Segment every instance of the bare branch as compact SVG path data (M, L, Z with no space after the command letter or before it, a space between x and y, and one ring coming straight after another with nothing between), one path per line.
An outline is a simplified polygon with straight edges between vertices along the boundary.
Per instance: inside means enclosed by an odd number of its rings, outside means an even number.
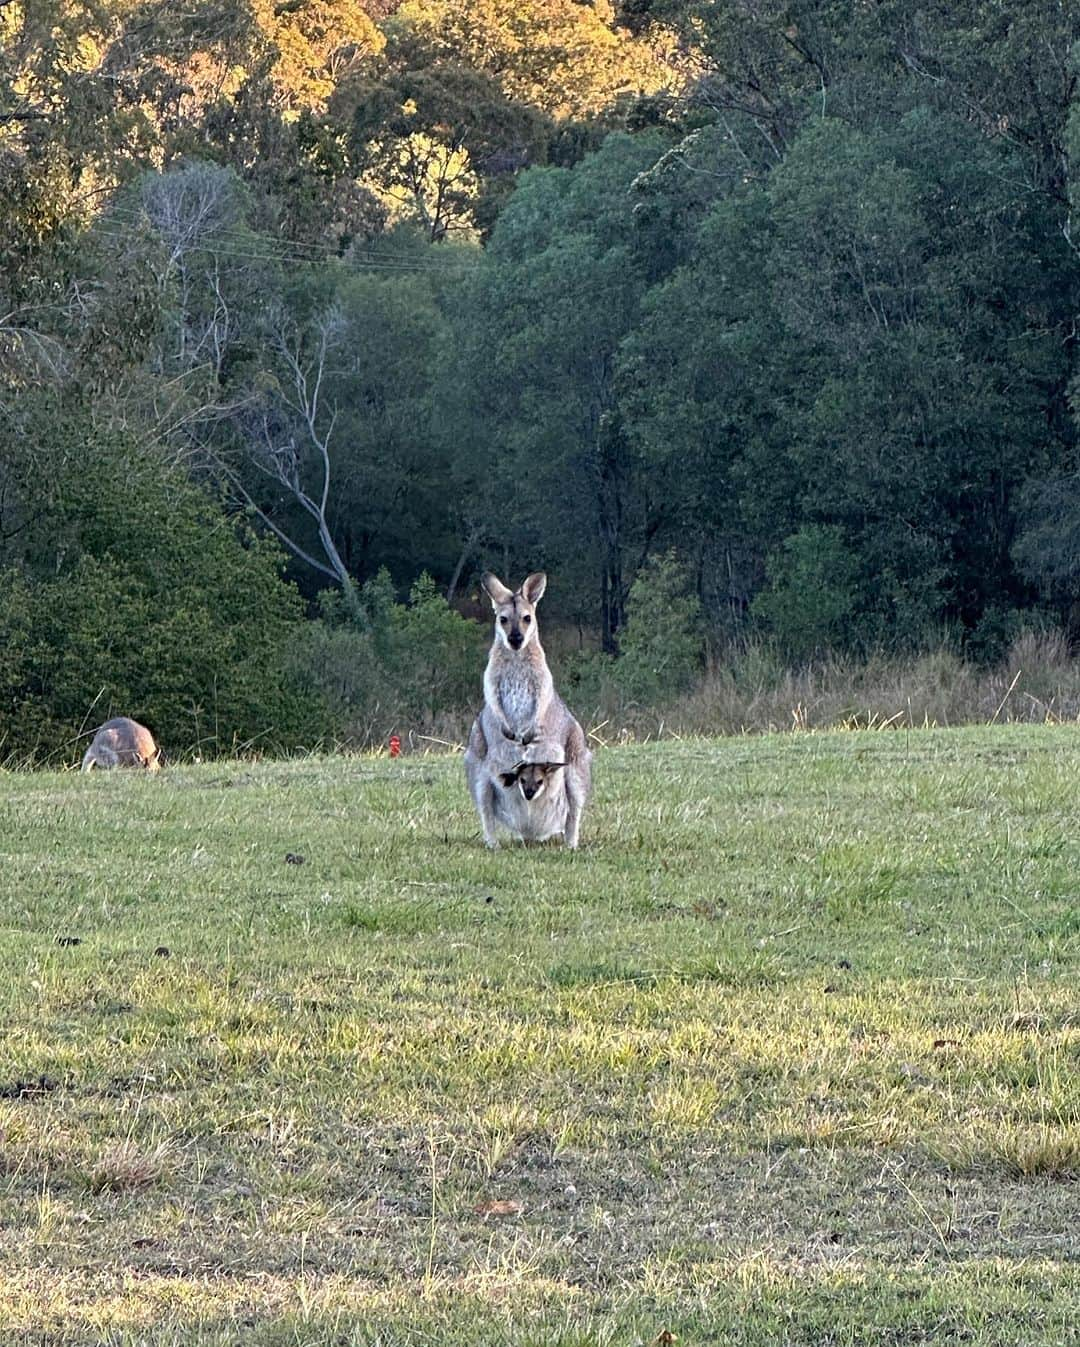
M279 527L264 509L258 505L244 486L237 474L222 461L218 460L218 468L228 480L233 488L260 519L290 551L317 571L325 575L332 580L339 581L340 577L330 568L306 551Z
M271 315L270 343L281 359L285 378L266 394L257 416L243 418L240 429L248 445L251 463L275 482L313 519L326 562L319 562L274 525L274 530L293 552L339 583L350 605L356 612L355 587L332 535L327 516L332 480L332 440L339 415L336 406L327 414L323 409L331 356L347 329L342 314L332 308L318 317L306 332L300 329L281 310ZM302 443L314 451L322 477L317 487L309 490L303 480L305 454Z

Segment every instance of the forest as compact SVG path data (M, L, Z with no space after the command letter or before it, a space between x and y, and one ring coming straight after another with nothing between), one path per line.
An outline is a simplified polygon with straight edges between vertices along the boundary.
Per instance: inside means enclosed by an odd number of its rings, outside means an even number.
M74 759L78 734L114 711L140 715L178 753L374 741L400 725L425 726L477 699L487 628L476 580L489 566L511 582L542 568L552 577L543 613L566 682L591 707L613 689L627 705L662 705L738 650L792 669L824 656L919 658L936 650L987 667L1026 634L1080 635L1080 477L1077 466L1080 197L1080 4L1075 0L879 0L190 0L0 0L0 761Z

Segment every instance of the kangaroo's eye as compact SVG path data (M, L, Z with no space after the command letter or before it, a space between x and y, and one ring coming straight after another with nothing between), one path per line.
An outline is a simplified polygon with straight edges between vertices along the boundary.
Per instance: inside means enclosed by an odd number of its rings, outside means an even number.
M531 622L532 618L528 615L523 615L523 623L527 624Z
M508 617L504 615L499 618L501 624L506 625L508 621Z

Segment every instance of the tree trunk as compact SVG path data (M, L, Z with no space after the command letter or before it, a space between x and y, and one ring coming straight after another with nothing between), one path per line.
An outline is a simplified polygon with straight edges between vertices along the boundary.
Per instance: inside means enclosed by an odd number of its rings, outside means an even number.
M467 533L460 553L448 586L446 598L448 604L453 601L465 567L472 555L478 540L478 532L474 527L470 527Z
M623 435L617 416L604 414L599 420L596 449L598 521L602 550L601 621L601 645L606 654L618 654L618 635L625 622L625 589L623 575L624 516L624 480L625 472Z

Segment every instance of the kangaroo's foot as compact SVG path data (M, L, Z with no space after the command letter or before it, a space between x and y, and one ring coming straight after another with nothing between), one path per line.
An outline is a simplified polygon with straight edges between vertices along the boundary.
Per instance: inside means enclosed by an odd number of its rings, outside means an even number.
M581 811L571 806L564 834L564 846L569 849L577 849L579 840L579 832L581 817Z

